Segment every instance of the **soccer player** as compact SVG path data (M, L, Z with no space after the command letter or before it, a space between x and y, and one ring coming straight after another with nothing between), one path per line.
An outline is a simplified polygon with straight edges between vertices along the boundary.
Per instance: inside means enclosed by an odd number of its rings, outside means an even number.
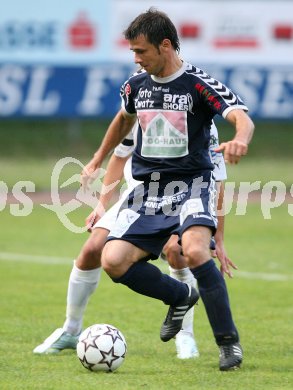
M105 242L106 236L114 225L121 201L114 206L91 228L92 234L84 246L73 267L69 280L67 298L66 320L62 328L58 329L41 344L34 349L34 353L45 354L58 353L64 349L72 349L76 347L77 340L82 328L83 317L88 300L91 295L95 290L99 282L101 269L100 258L101 252ZM127 184L128 192L140 183L131 178L131 161L129 157L134 149L133 131L115 149L109 162L104 184L106 188L121 178L123 172ZM174 278L196 286L196 282L183 257L180 253L181 249L177 242L177 237L173 236L164 248L170 265L170 275ZM193 308L185 316L182 329L176 336L177 358L184 359L198 357L199 353L193 333ZM210 154L215 167L214 172L217 181L226 180L226 170L222 155L213 151L218 145L218 135L217 128L212 124L211 129ZM93 220L93 213L95 220L99 218L98 214L102 215L108 204L115 188L111 185L112 189L102 194L99 201L100 211L95 210L87 219L87 223ZM223 233L217 241L218 248L223 248ZM225 256L225 252L218 250L219 255ZM216 235L224 230L220 228ZM218 206L221 207L221 201ZM223 194L222 190L220 198Z
M161 340L165 342L173 338L180 331L184 315L200 299L195 289L164 274L146 260L157 258L171 235L178 234L181 240L183 252L189 267L197 280L199 291L220 353L219 370L230 370L239 368L242 362L242 350L237 329L232 317L225 280L210 255L209 245L212 235L216 232L217 224L214 207L216 195L212 164L208 153L209 131L214 115L219 114L235 127L235 135L232 140L222 143L215 151L224 153L224 160L235 165L247 151L255 127L246 112L247 108L240 98L219 81L211 77L202 70L181 60L179 56L179 40L175 26L165 13L151 9L136 17L125 30L124 34L134 55L134 62L144 69L136 73L125 82L121 90L122 107L111 123L101 145L83 171L81 179L84 186L92 173L100 167L107 154L128 134L138 117L139 124L137 145L132 157L132 172L134 178L143 182L121 207L115 226L110 233L102 253L102 266L115 283L121 283L138 293L160 300L170 306L160 332ZM227 259L219 259L225 272L229 266Z

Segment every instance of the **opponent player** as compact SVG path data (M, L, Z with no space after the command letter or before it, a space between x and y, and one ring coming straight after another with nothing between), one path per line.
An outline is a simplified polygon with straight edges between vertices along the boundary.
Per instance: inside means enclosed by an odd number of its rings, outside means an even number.
M213 117L217 114L221 115L235 127L235 135L232 140L221 144L215 151L223 151L225 160L230 163L238 163L241 157L246 154L254 129L253 123L246 113L247 109L242 100L224 85L201 70L181 60L178 55L179 41L176 28L166 14L150 9L133 20L124 33L134 54L135 62L145 69L127 80L121 90L122 107L111 123L100 147L82 173L82 181L85 186L87 179L102 163L107 154L117 145L130 130L137 117L139 121L138 140L132 160L133 177L144 182L140 185L141 205L137 200L137 191L133 191L120 210L115 226L111 231L102 254L102 266L114 282L123 284L138 293L160 300L170 306L160 332L161 341L168 341L180 331L184 315L199 300L196 290L163 274L158 268L145 260L157 258L172 233L179 234L184 255L193 274L197 280L200 292L216 342L220 350L219 370L229 370L239 368L242 362L242 350L237 329L232 317L226 284L210 255L209 246L212 234L216 231L217 221L214 208L215 198L215 186L211 162L208 154L209 130ZM227 260L220 259L222 266L227 269Z
M92 233L82 250L73 267L69 280L67 298L66 320L62 328L58 329L41 344L34 349L34 353L45 354L57 353L64 349L71 349L76 347L78 336L82 329L83 316L89 298L96 288L100 278L100 254L105 241L105 237L114 225L121 200L107 212L91 229ZM115 150L109 162L104 184L105 187L121 179L123 170L128 192L138 184L131 176L131 161L128 157L132 154L134 146L132 131ZM170 265L170 275L174 278L195 286L196 282L183 257L180 253L181 249L177 243L177 236L173 236L166 245L164 249ZM177 358L186 359L199 356L198 350L193 332L193 307L185 316L182 329L176 336L175 340L177 353ZM210 154L215 167L214 172L217 181L226 180L226 170L222 155L213 151L218 145L218 135L216 127L212 123L211 130ZM97 219L103 212L113 195L114 187L112 190L101 194L99 205L101 209L93 211ZM223 244L223 233L217 240L217 236L224 230L221 228L217 233L216 239L219 256L226 256ZM94 218L92 214L87 219L87 223ZM219 200L223 198L223 191L221 191ZM219 208L223 207L220 200ZM236 268L231 261L232 266Z

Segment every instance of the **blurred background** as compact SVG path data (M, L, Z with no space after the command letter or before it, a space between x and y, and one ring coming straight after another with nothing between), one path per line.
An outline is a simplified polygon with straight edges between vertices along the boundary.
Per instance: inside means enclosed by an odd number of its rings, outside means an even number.
M119 88L123 82L135 68L132 55L121 33L136 15L152 6L167 12L176 25L180 36L182 57L203 69L226 84L244 99L256 124L256 133L247 159L243 159L242 168L228 167L230 181L260 181L282 180L289 190L292 183L293 99L293 2L284 0L233 0L163 0L159 1L131 0L108 0L104 2L93 0L73 0L69 2L51 0L40 5L37 0L11 0L1 5L0 27L0 179L11 189L18 180L30 180L34 182L37 190L48 190L50 186L50 175L57 160L66 156L72 156L86 163L97 148L108 124L120 105ZM217 122L221 141L230 138L233 130L219 118Z

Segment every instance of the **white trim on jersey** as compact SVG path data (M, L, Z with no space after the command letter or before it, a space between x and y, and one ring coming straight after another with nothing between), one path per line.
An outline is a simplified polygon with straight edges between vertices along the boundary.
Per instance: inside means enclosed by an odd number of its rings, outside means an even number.
M133 131L132 131L128 133L128 134L124 139L114 150L114 154L118 157L125 158L123 157L128 157L133 152L134 148L135 148L134 143ZM127 144L129 145L125 144L124 143L125 140Z
M229 107L228 107L223 111L222 116L225 119L227 117L228 113L236 109L240 109L246 111L247 113L248 109L245 105L245 107L242 105L234 105Z

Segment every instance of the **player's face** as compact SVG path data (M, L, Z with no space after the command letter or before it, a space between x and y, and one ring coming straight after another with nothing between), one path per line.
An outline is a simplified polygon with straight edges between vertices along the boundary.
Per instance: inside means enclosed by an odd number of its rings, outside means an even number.
M134 62L144 68L146 72L155 76L164 77L164 70L166 62L165 58L159 47L159 49L152 44L147 41L144 35L140 35L135 39L129 41L130 46L130 50L134 51Z

